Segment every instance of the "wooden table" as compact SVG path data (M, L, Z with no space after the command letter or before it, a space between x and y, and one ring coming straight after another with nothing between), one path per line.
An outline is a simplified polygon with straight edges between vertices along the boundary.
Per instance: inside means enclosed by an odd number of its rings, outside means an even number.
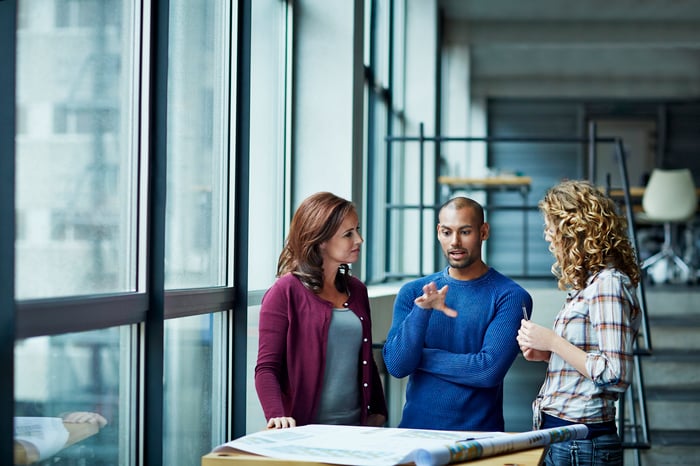
M68 438L64 446L66 448L95 434L100 430L98 424L92 423L84 423L64 422L64 426L69 434ZM39 452L31 445L16 441L14 443L14 465L27 465L35 463L39 460Z
M527 176L503 176L481 177L465 177L441 176L437 179L439 184L447 186L452 190L460 189L475 190L508 190L529 191L532 183L532 178Z
M645 190L645 186L631 186L629 188L630 196L634 198L639 198L643 197ZM624 197L624 190L619 188L610 190L610 197ZM696 188L696 193L700 198L700 188Z
M287 460L265 457L235 450L225 452L208 454L202 457L201 466L233 466L245 464L254 464L262 466L314 466L329 465L326 463L318 463L305 461ZM544 450L543 448L535 448L512 453L459 463L451 463L456 465L475 466L538 466L541 461Z

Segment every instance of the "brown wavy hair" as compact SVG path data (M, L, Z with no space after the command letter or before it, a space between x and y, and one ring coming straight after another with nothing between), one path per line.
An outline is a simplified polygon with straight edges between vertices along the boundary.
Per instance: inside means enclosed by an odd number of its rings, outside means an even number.
M277 276L281 276L287 273L291 273L298 277L304 285L315 293L319 293L323 287L323 262L320 249L320 245L331 238L341 226L344 219L351 213L356 213L355 205L351 202L328 192L318 192L305 199L298 207L292 219L289 232L283 249L278 259ZM341 264L335 279L335 285L339 292L347 293L349 269L347 264Z
M552 238L549 248L556 260L552 267L552 272L558 279L558 287L563 290L571 289L578 290L583 289L589 276L598 272L605 268L612 267L626 274L635 286L640 282L640 270L638 260L627 233L627 219L619 214L616 204L598 188L586 181L567 180L549 189L538 205L551 229L550 233Z

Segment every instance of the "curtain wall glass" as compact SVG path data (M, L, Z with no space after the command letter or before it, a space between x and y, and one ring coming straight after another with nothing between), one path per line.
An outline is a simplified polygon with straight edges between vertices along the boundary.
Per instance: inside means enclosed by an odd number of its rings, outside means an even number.
M386 262L389 248L395 247L394 238L387 238L388 224L394 222L398 211L387 211L385 206L395 200L389 189L392 174L390 166L396 145L387 145L385 135L394 134L401 127L395 124L401 113L401 107L396 105L402 102L400 85L395 87L394 72L397 68L397 57L401 55L401 51L391 49L402 43L401 30L403 19L403 0L367 0L370 15L365 59L368 70L367 90L368 102L367 154L368 160L367 184L368 188L368 227L367 281L371 283L383 281L388 278L384 272L391 269Z
M167 320L165 329L164 388L164 448L163 452L164 464L170 466L188 466L200 463L202 455L207 453L215 446L225 441L225 428L224 423L226 382L225 371L225 313L211 313Z
M21 304L22 323L35 319L30 300L43 299L43 316L54 315L41 323L42 332L50 333L52 328L85 328L90 317L104 312L99 303L82 308L85 318L74 322L61 317L69 305L59 298L96 296L101 294L138 291L137 204L138 166L135 148L140 120L136 116L137 101L138 49L135 45L140 12L127 0L58 0L19 2L17 35L16 144L16 298ZM21 464L50 458L51 463L99 465L135 464L135 326L123 325L100 329L47 336L28 336L15 342L15 462Z
M30 464L45 460L52 464L89 464L93 466L109 466L117 464L134 464L135 449L134 426L134 372L135 362L133 353L132 328L125 326L85 332L24 339L17 342L15 349L15 464Z
M135 180L132 146L137 125L132 116L135 95L131 87L134 73L134 13L129 2L124 0L76 1L64 0L45 2L20 2L17 37L17 116L16 154L17 178L16 298L26 299L127 291L135 291L135 199L133 187Z
M166 218L166 289L219 286L226 284L226 254L228 171L228 98L230 37L227 32L230 25L230 14L221 2L191 2L183 0L170 0L168 106L168 196Z
M266 423L259 404L254 386L254 368L257 357L257 332L260 295L274 282L278 257L283 245L287 218L285 210L285 202L289 188L287 164L288 144L287 134L288 123L289 69L291 5L285 1L275 0L257 0L252 3L250 145L250 179L255 181L250 183L249 256L249 289L254 290L249 299L247 343L247 431L252 432L265 427Z
M163 392L163 434L145 440L146 453L163 449L163 465L197 465L201 457L226 438L228 374L228 310L233 307L233 262L230 257L234 222L229 213L234 199L231 182L232 75L235 2L196 3L170 0L166 19L156 4L126 0L27 0L19 3L17 36L16 143L16 291L19 339L15 342L15 463L42 461L46 464L136 465L142 452L136 437L144 420L138 418L137 405L148 414L153 406L135 393ZM144 208L160 198L163 188L148 183L148 169L155 154L146 152L163 128L155 127L166 118L143 118L150 110L149 103L166 101L157 89L150 89L148 72L163 76L162 59L150 69L152 47L151 12L158 29L168 27L167 177L167 203L165 235L152 228L153 213ZM165 245L165 262L147 263L149 252ZM157 370L162 356L163 378L143 369L143 361L153 361ZM158 345L160 318L145 320L164 312L170 319L164 323L163 345ZM37 431L52 441L43 445L28 438ZM167 289L164 300L152 299L162 284ZM158 51L165 49L164 41L158 41Z
M230 285L227 241L233 225L229 215L229 137L231 22L231 11L224 2L192 2L184 0L170 0L169 25L167 167L167 195L165 261L165 289L207 289ZM164 465L187 466L199 463L202 455L225 440L226 380L225 329L226 313L206 313L198 315L166 319L164 341ZM200 301L191 312L211 312L219 309L209 309ZM193 302L207 294L189 295L185 292L180 295ZM166 305L166 315L173 315L173 310Z

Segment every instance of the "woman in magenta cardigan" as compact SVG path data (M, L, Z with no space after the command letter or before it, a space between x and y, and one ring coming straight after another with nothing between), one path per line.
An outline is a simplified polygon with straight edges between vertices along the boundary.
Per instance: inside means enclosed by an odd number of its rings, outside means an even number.
M352 203L331 193L320 192L305 199L294 214L287 239L278 261L277 280L263 297L259 321L259 348L255 376L256 390L270 428L284 428L307 424L384 425L387 412L382 385L372 353L370 306L366 287L360 280L350 275L348 264L354 263L359 257L363 239L359 231L358 216Z

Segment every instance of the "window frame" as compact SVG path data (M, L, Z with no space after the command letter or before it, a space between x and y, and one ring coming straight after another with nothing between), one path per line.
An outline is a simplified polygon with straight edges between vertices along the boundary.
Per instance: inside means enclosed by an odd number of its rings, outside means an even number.
M139 10L143 17L137 21L134 44L140 43L140 65L134 72L141 86L137 91L133 112L138 118L137 139L130 147L138 161L134 162L137 179L134 188L138 201L135 265L135 291L105 294L39 299L15 300L15 212L16 60L17 2L0 0L0 57L6 65L0 76L0 115L6 124L0 125L0 150L11 157L0 157L0 265L0 361L10 382L0 385L0 434L4 440L0 455L0 464L13 464L14 368L14 346L18 339L94 330L121 325L137 325L135 336L138 412L135 450L127 453L139 464L159 465L163 460L163 359L164 323L166 319L223 311L229 318L224 330L228 338L222 353L229 354L226 375L228 408L222 416L227 438L245 434L245 402L247 283L248 201L248 132L250 53L250 20L251 0L230 0L230 62L227 148L229 189L222 194L222 202L229 204L228 217L224 223L232 226L226 234L226 286L179 290L164 290L165 201L167 150L166 141L169 1L146 3Z
M14 273L15 255L14 251L15 233L15 154L16 62L16 53L17 3L12 1L0 1L0 59L4 65L0 77L0 120L4 122L0 127L0 153L6 154L0 158L0 232L0 360L5 376L11 383L0 384L0 464L12 464L14 460L13 438L14 432L13 418L14 410L14 353L16 313L14 299L14 290L15 286Z

